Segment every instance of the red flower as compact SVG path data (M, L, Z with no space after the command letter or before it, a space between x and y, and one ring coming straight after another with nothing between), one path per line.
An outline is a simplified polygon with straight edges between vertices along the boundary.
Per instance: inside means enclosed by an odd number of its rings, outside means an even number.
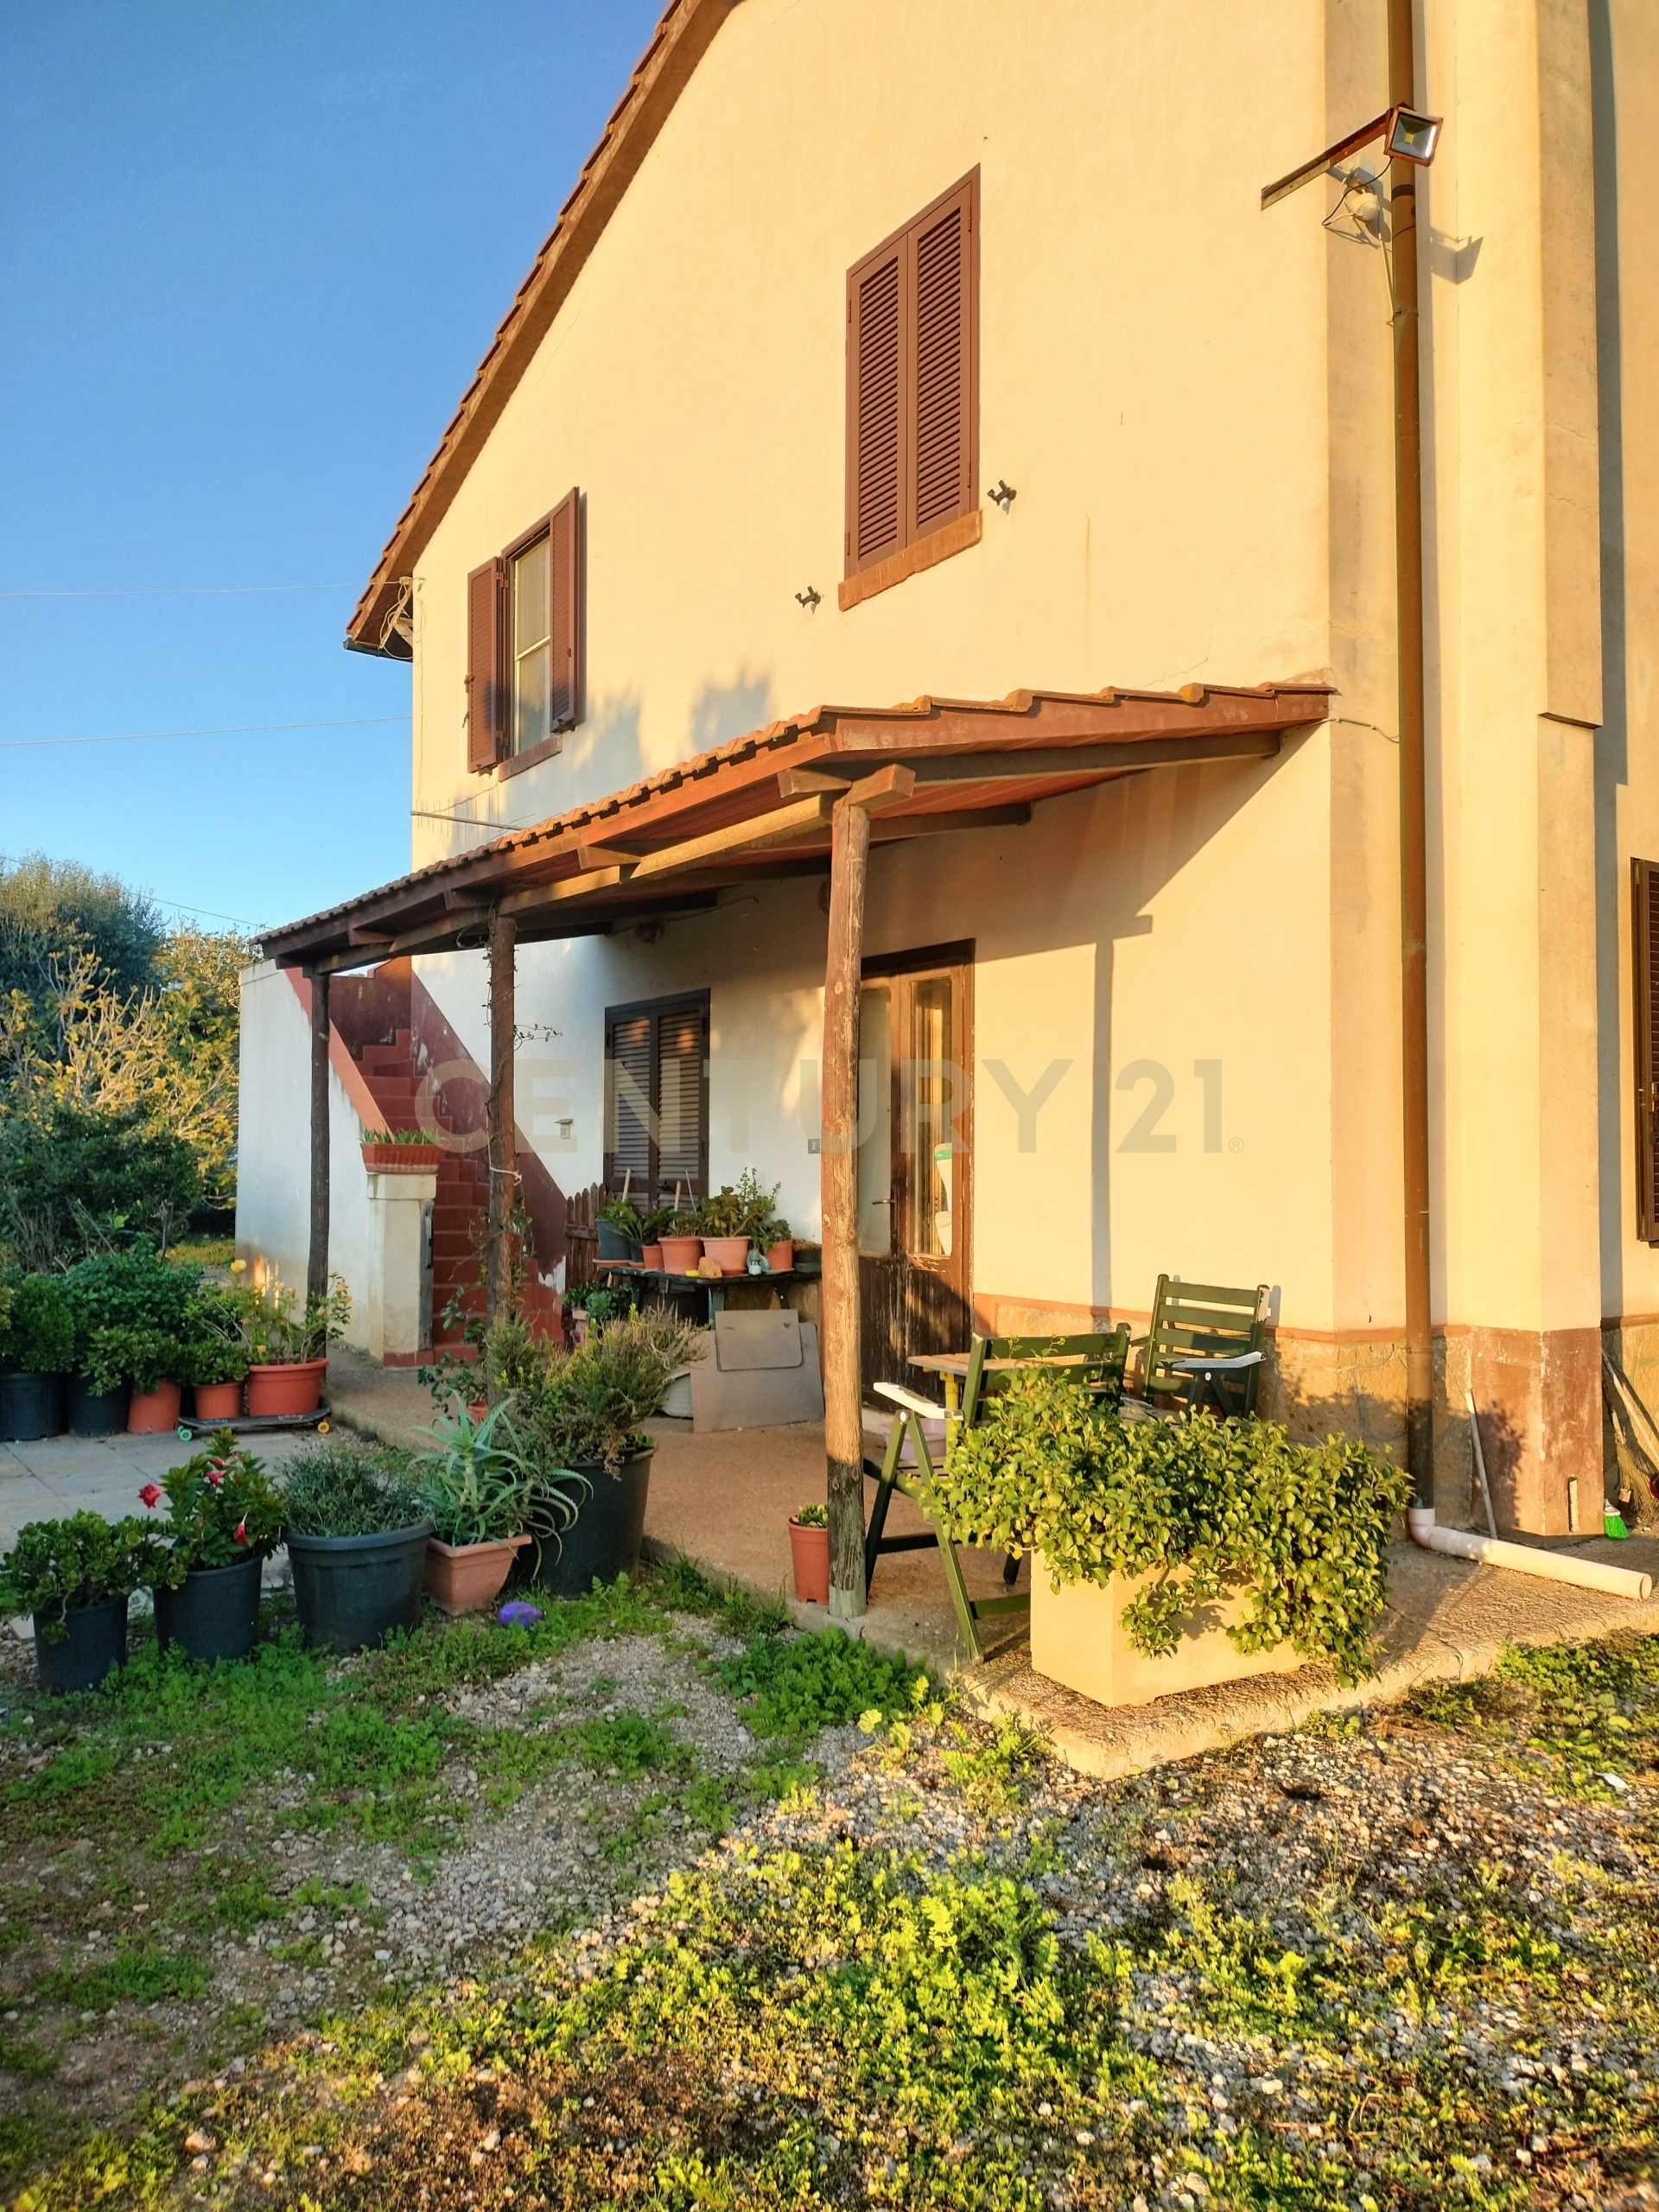
M238 1544L246 1544L248 1541L245 1521L239 1522L234 1533L234 1541Z
M224 1466L216 1463L209 1467L207 1471L207 1478L212 1486L216 1489L221 1485L225 1478L226 1471Z
M141 1501L148 1508L153 1509L162 1495L162 1490L153 1482L143 1486L137 1494Z

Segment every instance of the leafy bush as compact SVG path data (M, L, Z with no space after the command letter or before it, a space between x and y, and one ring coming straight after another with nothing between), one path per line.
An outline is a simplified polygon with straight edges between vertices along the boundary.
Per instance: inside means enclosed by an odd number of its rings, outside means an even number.
M178 1587L190 1569L228 1567L252 1553L264 1557L275 1548L283 1526L283 1499L267 1476L262 1463L226 1430L219 1433L210 1447L167 1473L161 1486L148 1483L137 1495L152 1510L164 1494L168 1501L168 1516L158 1532L168 1541L169 1549L159 1579L168 1587Z
M307 1362L326 1357L328 1344L341 1335L350 1313L350 1297L343 1279L335 1274L324 1295L308 1295L302 1308L296 1313L296 1290L273 1277L262 1285L243 1285L221 1294L222 1302L209 1310L216 1329L219 1315L232 1317L249 1364L278 1364Z
M417 1456L419 1490L440 1540L453 1546L500 1541L521 1535L533 1535L539 1546L557 1548L590 1486L581 1475L546 1468L521 1447L505 1424L510 1404L504 1402L475 1422L465 1408L426 1428L438 1448Z
M832 1626L821 1634L764 1637L719 1665L720 1676L734 1694L754 1699L745 1717L756 1737L808 1738L824 1726L849 1724L873 1714L883 1719L899 1719L924 1710L938 1689L925 1671L912 1668L902 1653L891 1659Z
M1344 1682L1371 1672L1370 1630L1386 1602L1385 1544L1410 1486L1407 1474L1356 1440L1331 1437L1319 1446L1294 1445L1280 1426L1254 1420L1221 1422L1199 1414L1180 1421L1122 1423L1059 1376L1037 1371L1015 1376L974 1428L958 1429L928 1505L944 1535L1014 1552L1039 1551L1054 1587L1084 1579L1104 1586L1114 1574L1153 1577L1122 1616L1132 1644L1154 1656L1174 1650L1188 1613L1227 1591L1250 1590L1249 1617L1227 1632L1241 1652L1266 1650L1288 1639L1300 1656L1329 1657Z
M100 1251L89 1255L63 1274L60 1287L75 1323L75 1363L84 1372L96 1334L104 1331L149 1331L177 1341L188 1333L189 1310L200 1282L200 1269L172 1265L157 1257L151 1243L144 1239L127 1251Z
M154 1390L164 1380L182 1381L187 1365L186 1349L178 1338L153 1327L124 1325L97 1329L90 1335L79 1361L80 1370L95 1391L110 1393L126 1382L141 1394Z
M49 1374L67 1373L73 1367L75 1334L73 1317L55 1280L35 1274L23 1276L5 1286L9 1297L9 1314L0 1317L0 1370Z
M105 1244L140 1234L167 1233L173 1223L182 1224L201 1196L201 1179L194 1154L185 1140L156 1120L148 1106L111 1108L48 1100L28 1112L13 1112L0 1119L0 1230L20 1255L37 1265L59 1265Z
M686 1362L696 1331L664 1306L612 1322L569 1353L552 1358L544 1382L514 1400L508 1423L512 1447L543 1471L598 1464L613 1473L632 1453L648 1446L639 1425L659 1407L670 1379Z
M166 1560L156 1533L135 1516L112 1524L96 1513L85 1511L54 1521L29 1523L22 1529L11 1550L0 1563L0 1613L40 1615L48 1640L62 1640L66 1613L125 1596L152 1580Z
M283 1490L284 1524L290 1534L315 1537L347 1537L382 1534L409 1528L428 1517L426 1505L400 1454L371 1448L343 1438L332 1437L307 1446L288 1463Z

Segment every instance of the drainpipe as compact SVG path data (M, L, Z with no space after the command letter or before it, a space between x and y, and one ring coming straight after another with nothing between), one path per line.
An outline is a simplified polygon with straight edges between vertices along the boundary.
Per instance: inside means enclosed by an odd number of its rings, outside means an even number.
M1391 164L1390 188L1393 244L1395 495L1402 956L1402 1047L1407 1459L1413 1485L1413 1522L1424 1514L1432 1525L1434 1499L1432 1353L1427 939L1427 922L1419 299L1414 164L1396 158ZM1414 105L1414 8L1412 0L1389 0L1389 102Z

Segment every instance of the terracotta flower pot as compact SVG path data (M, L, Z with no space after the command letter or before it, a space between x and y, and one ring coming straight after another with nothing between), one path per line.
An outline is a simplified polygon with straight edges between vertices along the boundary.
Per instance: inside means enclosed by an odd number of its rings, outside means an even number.
M702 1250L702 1240L699 1237L664 1237L661 1243L663 1266L671 1274L689 1274L695 1270Z
M663 1247L661 1243L645 1243L642 1248L643 1265L649 1269L661 1269L664 1264Z
M467 1408L468 1414L474 1422L481 1421L488 1413L488 1401L485 1398L468 1400Z
M526 1534L509 1539L453 1547L433 1536L429 1536L424 1570L424 1592L442 1611L453 1616L483 1609L491 1604L504 1584L517 1551L531 1541Z
M378 1173L434 1173L440 1168L444 1156L444 1147L436 1143L393 1144L365 1142L360 1147L365 1168Z
M794 1262L794 1249L792 1239L785 1238L777 1241L769 1247L766 1256L772 1272L792 1272Z
M830 1555L828 1527L804 1526L792 1519L788 1524L791 1548L797 1600L828 1605L830 1592Z
M327 1363L326 1359L251 1365L247 1374L247 1403L250 1418L302 1415L317 1410Z
M194 1412L197 1421L234 1421L242 1414L243 1384L238 1381L194 1386Z
M167 1433L177 1428L180 1417L181 1393L178 1381L163 1381L149 1392L134 1390L130 1400L126 1427L128 1433L143 1434Z
M704 1237L702 1243L704 1257L718 1265L722 1274L741 1274L746 1272L747 1257L751 1240L746 1236Z

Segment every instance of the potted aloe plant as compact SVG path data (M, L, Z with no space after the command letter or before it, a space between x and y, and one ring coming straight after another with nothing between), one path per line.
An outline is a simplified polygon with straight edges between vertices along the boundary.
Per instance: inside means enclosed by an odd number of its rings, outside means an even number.
M283 1491L283 1510L296 1610L307 1642L342 1655L379 1644L392 1631L417 1624L427 1541L434 1523L401 1454L333 1436L302 1449L289 1464Z
M488 1606L505 1582L518 1550L533 1541L556 1553L589 1485L581 1475L563 1470L543 1470L513 1440L505 1424L512 1402L505 1399L479 1418L463 1408L425 1429L437 1448L416 1456L420 1488L432 1530L426 1549L425 1589L444 1612L455 1615Z
M809 1503L799 1508L788 1524L791 1541L796 1598L799 1601L828 1605L830 1586L829 1529L826 1507L821 1503Z
M194 1659L208 1662L245 1657L257 1637L262 1563L281 1540L283 1502L259 1461L224 1430L187 1463L169 1471L160 1485L147 1483L137 1495L152 1511L165 1496L169 1511L159 1531L168 1545L154 1584L156 1633L161 1644L177 1643Z
M75 1332L73 1315L56 1283L49 1276L30 1274L0 1285L0 1439L29 1440L60 1434L65 1424L66 1378L73 1361Z
M0 1614L33 1615L36 1670L42 1688L73 1693L96 1688L125 1659L129 1599L132 1591L150 1582L164 1560L156 1534L135 1516L111 1524L96 1513L84 1511L61 1519L25 1525L0 1565Z
M671 1378L687 1363L695 1331L664 1307L613 1319L573 1351L551 1359L544 1382L514 1396L504 1424L512 1447L543 1484L562 1484L569 1474L583 1478L588 1488L556 1554L540 1542L532 1567L532 1578L561 1596L581 1596L594 1585L638 1569L654 1446L641 1425L660 1405Z

